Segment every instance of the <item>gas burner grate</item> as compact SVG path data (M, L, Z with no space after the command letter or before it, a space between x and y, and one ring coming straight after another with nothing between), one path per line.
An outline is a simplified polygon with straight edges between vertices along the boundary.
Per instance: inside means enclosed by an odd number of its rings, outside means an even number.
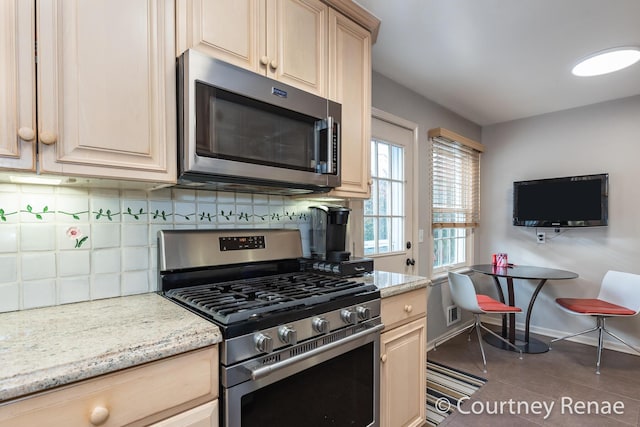
M371 285L367 285L347 279L306 272L304 273L292 273L195 286L183 288L172 289L166 292L167 296L209 316L215 320L225 325L236 322L266 315L271 312L305 306L309 306L329 301L347 295L352 295L368 289Z

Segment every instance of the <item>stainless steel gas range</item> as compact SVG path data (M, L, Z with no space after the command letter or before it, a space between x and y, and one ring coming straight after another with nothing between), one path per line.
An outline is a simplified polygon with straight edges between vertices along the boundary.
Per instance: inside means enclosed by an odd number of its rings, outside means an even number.
M380 294L375 285L358 280L307 270L310 263L302 257L302 245L299 231L278 229L237 229L233 230L171 230L159 232L159 277L162 295L218 325L224 338L220 348L220 368L221 424L226 427L289 426L379 426L379 352L381 323L380 314Z

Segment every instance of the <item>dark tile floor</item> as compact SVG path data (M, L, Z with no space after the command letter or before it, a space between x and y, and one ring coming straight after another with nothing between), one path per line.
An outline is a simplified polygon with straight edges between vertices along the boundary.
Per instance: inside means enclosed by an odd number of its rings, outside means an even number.
M502 350L484 343L487 360L487 373L482 373L482 359L475 331L469 343L464 333L438 346L437 350L428 352L428 359L489 379L486 384L461 406L461 411L451 414L440 426L454 427L471 426L528 426L543 425L568 427L613 426L640 426L640 356L607 350L603 350L600 376L595 374L596 348L567 341L555 342L551 351L540 354L525 354L523 360L518 359L518 353ZM550 338L542 336L535 336L548 343Z

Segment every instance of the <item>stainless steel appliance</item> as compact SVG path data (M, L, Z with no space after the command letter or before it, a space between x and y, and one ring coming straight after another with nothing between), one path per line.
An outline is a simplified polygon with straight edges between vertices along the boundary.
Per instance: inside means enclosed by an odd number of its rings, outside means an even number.
M252 72L209 57L194 50L187 50L178 60L179 186L204 187L223 190L263 192L282 194L325 192L340 185L340 135L341 105Z
M373 259L352 257L350 252L346 250L346 240L348 220L350 209L342 206L321 205L310 207L311 228L310 245L312 261L307 263L309 268L320 271L324 271L345 276L361 275L373 271Z
M172 230L159 232L159 276L161 292L164 296L219 325L224 339L220 346L221 425L226 427L289 426L379 426L379 361L380 331L383 327L380 317L380 294L375 285L358 280L305 271L299 230L259 229L230 230Z
M330 206L324 205L310 207L311 227L311 239L310 241L312 257L323 260L334 261L341 261L349 259L350 252L345 251L347 227L350 209L342 206Z

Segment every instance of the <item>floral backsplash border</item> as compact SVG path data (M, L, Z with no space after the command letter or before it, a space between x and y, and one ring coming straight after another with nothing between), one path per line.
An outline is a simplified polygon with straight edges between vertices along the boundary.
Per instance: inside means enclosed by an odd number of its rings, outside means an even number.
M186 221L197 219L201 223L205 222L214 223L220 219L230 223L239 221L253 224L257 220L265 222L287 220L297 222L306 222L308 218L307 212L300 212L286 211L282 214L278 213L258 214L239 211L221 209L215 212L202 211L185 214L158 209L146 211L142 208L135 209L128 207L122 211L113 211L109 209L98 208L97 210L88 210L72 212L61 210L50 209L49 206L44 206L40 209L34 209L33 204L27 204L24 209L8 211L0 206L0 223L7 222L8 218L14 215L27 214L40 221L45 221L45 217L49 215L61 214L69 217L76 221L82 221L82 216L86 215L98 220L114 221L121 217L128 217L136 221L145 221L147 214L151 219L169 222L176 218L180 218ZM69 227L66 231L67 236L75 242L74 249L80 249L89 238L79 227Z
M135 220L139 220L145 215L151 215L151 219L160 219L164 221L169 221L174 217L180 217L188 221L193 218L197 218L201 221L206 221L213 222L219 218L223 218L227 221L235 221L234 218L248 222L255 218L265 221L279 221L283 219L287 219L293 221L307 221L307 213L298 213L285 211L284 214L274 213L260 215L252 213L228 211L222 210L214 213L202 211L189 214L183 214L158 210L147 212L142 208L135 210L129 207L123 212L114 212L109 209L103 209L101 208L96 211L91 211L69 212L61 210L50 210L46 205L40 210L35 210L31 205L27 205L26 208L9 212L0 207L0 221L6 222L8 216L24 213L33 215L37 220L44 220L44 215L56 214L56 213L69 216L76 220L81 221L80 215L88 214L93 215L96 220L105 219L113 222L115 217L122 216L129 216Z

